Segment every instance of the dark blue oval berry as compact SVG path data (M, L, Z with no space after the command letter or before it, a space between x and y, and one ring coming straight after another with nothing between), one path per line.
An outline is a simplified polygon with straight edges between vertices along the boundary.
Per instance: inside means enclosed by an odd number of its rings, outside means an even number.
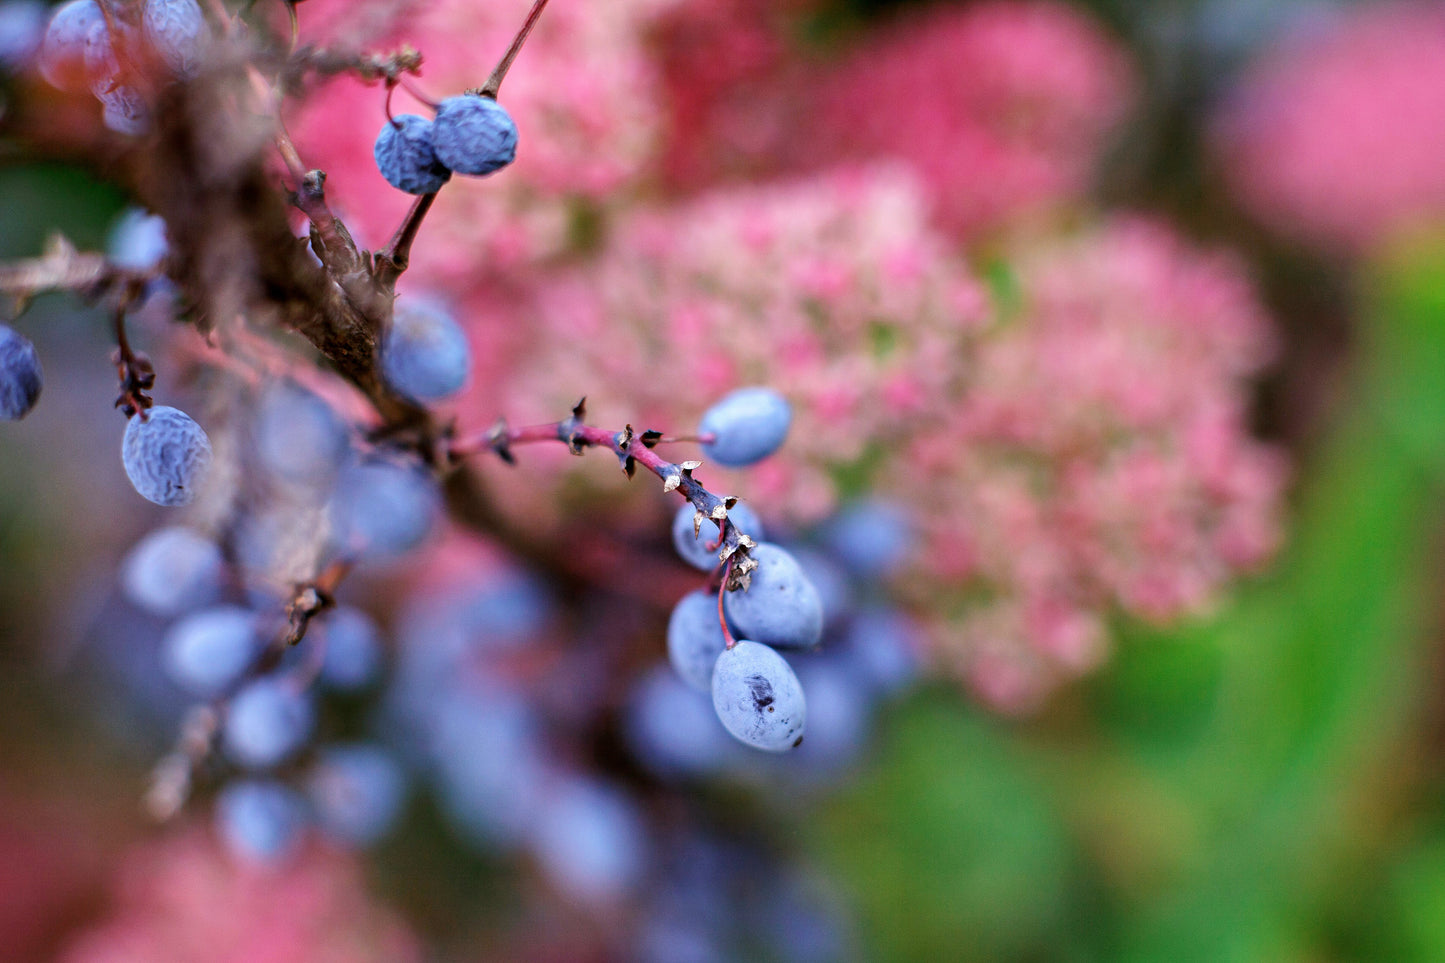
M434 193L449 180L452 172L439 162L433 144L433 122L417 115L403 114L383 125L374 145L374 157L382 176L395 188L416 195Z
M515 157L518 136L515 124L507 112L494 98L471 94L464 94L445 99L439 106L432 133L432 139L437 157L445 166L458 173L477 176L489 174L511 163Z
M24 417L34 406L42 389L42 375L38 357L32 343L27 339L7 326L0 325L0 419L17 420Z

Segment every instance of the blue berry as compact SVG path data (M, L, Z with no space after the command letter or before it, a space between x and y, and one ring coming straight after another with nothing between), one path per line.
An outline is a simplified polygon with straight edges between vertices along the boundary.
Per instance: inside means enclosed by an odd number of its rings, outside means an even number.
M795 670L799 683L807 693L808 738L794 758L788 760L789 767L803 767L815 773L837 773L855 762L865 746L870 728L872 704L869 691L841 660L829 657L801 659Z
M0 69L12 73L18 73L28 68L40 48L44 38L49 7L38 0L3 0L0 4Z
M548 793L531 840L540 864L552 882L571 897L594 903L611 903L626 895L640 880L646 867L647 836L635 803L621 791L606 784L573 777Z
M275 863L290 855L296 849L307 820L306 803L297 793L279 782L267 779L249 779L231 782L217 796L215 814L218 831L223 841L235 855L247 861L259 863Z
M764 387L751 387L735 390L707 410L700 421L699 435L712 435L714 440L701 446L705 456L721 465L732 467L748 466L775 452L785 439L791 423L791 408L788 402L774 390Z
M349 467L340 474L330 509L334 539L345 554L401 555L417 546L428 536L439 507L439 497L434 480L416 469L386 461L376 460Z
M645 767L663 777L698 775L718 771L734 759L734 753L745 753L723 728L711 706L709 696L695 690L664 666L657 666L634 686L627 704L624 731L632 752Z
M259 769L277 765L291 756L310 738L315 722L314 709L308 697L286 679L277 677L265 677L250 683L239 691L230 702L223 729L223 743L228 756L242 766Z
M157 267L168 252L165 221L160 216L148 214L142 208L132 207L122 212L110 230L107 245L107 258L114 266L135 271L151 271Z
M207 23L196 0L145 0L142 22L146 38L172 72L181 79L189 79L195 76L210 39Z
M344 844L364 847L375 843L391 829L401 811L406 791L406 776L391 755L380 747L364 743L328 747L320 751L316 765L308 775L306 789L319 827L327 835Z
M423 300L398 301L391 325L386 332L381 347L382 373L392 388L415 401L424 403L442 400L460 391L467 381L471 364L470 347L464 332L451 315L439 305Z
M667 642L669 661L678 675L691 687L701 692L710 692L713 668L726 643L719 617L716 596L711 592L696 590L684 595L673 610L668 623Z
M743 636L766 645L793 648L813 648L821 640L823 624L822 604L816 589L804 574L798 562L785 550L770 543L761 543L750 552L758 564L752 573L749 589L725 592L724 607L728 620Z
M162 641L162 659L168 675L189 692L207 698L220 694L239 679L259 653L260 646L255 618L251 612L235 606L221 606L192 614L172 626Z
M135 546L122 563L121 584L129 600L147 611L160 616L174 616L184 611L209 605L219 594L224 567L221 551L215 543L192 530L181 526L169 526L152 531Z
M0 325L0 419L15 420L23 418L34 406L41 392L43 380L38 356L32 343L26 338L6 325Z
M319 628L324 637L325 650L319 678L323 685L335 691L354 692L365 688L375 681L381 669L382 649L378 630L374 621L362 611L348 606L341 606L325 617Z
M169 406L157 406L146 412L137 414L129 420L122 443L122 460L127 475L137 492L149 501L165 506L186 505L194 499L209 470L212 457L211 445L205 431L184 412Z
M96 94L103 106L102 119L107 129L129 136L141 136L150 129L151 109L138 89L123 84Z
M713 673L712 690L714 709L728 732L745 744L770 752L784 752L801 744L805 725L806 707L802 689L794 672L784 659L770 647L744 639L718 657Z
M339 472L350 450L350 440L347 426L329 404L314 394L290 382L279 382L268 387L258 402L253 430L255 451L261 464L279 480L309 487L328 483Z
M442 164L458 173L477 176L489 174L511 163L515 157L518 136L516 127L509 114L494 98L469 93L444 99L438 108L432 134L436 155Z
M694 529L695 508L689 503L684 503L675 515L672 528L673 543L679 555L689 564L703 571L711 571L719 565L717 550L708 550L708 545L717 541L719 530L717 523L709 519L704 521L698 530ZM753 511L743 504L737 504L729 512L729 518L732 524L742 532L759 541L764 537L761 522Z
M54 10L44 36L38 62L40 73L47 82L62 90L76 91L89 86L94 79L87 67L87 51L109 43L108 32L103 13L95 0L70 0Z
M877 499L865 499L846 506L821 528L821 539L831 553L860 578L877 579L893 574L906 560L914 544L909 517L901 506Z
M921 631L913 621L901 613L881 607L870 607L862 610L852 619L840 640L838 654L863 682L877 694L885 696L894 694L911 684L920 672Z
M413 114L402 114L384 124L374 143L374 159L383 177L395 188L414 195L422 195L436 192L451 178L451 171L439 162L433 144L433 121Z

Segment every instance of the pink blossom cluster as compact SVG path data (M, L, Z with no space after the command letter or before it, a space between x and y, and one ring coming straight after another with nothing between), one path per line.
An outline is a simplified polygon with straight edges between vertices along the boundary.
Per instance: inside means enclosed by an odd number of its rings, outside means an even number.
M207 832L198 829L169 835L137 848L124 860L114 881L107 918L74 940L59 958L66 963L162 963L203 960L219 963L363 963L421 960L420 945L395 915L369 898L359 863L351 858L317 849L275 871L239 863L220 848Z
M1234 574L1260 567L1280 540L1277 515L1285 471L1280 454L1248 437L1245 383L1271 356L1267 323L1240 264L1225 256L1196 251L1160 223L1120 219L1022 253L1015 262L1023 301L978 343L968 387L931 428L907 439L884 486L926 514L927 559L938 591L967 607L959 623L936 626L937 652L956 665L984 698L1006 710L1028 709L1059 679L1091 667L1105 651L1104 615L1116 609L1158 622L1201 610Z
M1445 216L1445 40L1445 5L1409 1L1361 5L1289 38L1266 53L1245 75L1214 126L1214 140L1230 183L1243 206L1276 230L1330 250L1355 251L1397 230Z
M1036 216L1084 195L1101 151L1132 100L1134 79L1124 50L1093 21L1068 5L1042 0L934 6L867 33L826 62L808 65L784 56L776 39L776 13L738 0L722 7L730 12L737 55L716 58L731 70L692 69L692 56L667 72L674 121L665 164L674 181L708 180L722 173L760 174L817 169L841 162L893 157L912 165L927 186L936 221L954 235L969 240ZM687 20L699 3L678 10L675 19L686 24L671 34L689 36Z

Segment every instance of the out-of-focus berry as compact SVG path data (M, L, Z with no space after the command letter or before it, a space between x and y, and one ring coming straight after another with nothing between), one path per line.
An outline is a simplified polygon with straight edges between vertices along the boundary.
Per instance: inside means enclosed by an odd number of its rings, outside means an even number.
M263 769L279 764L291 756L310 738L315 722L315 711L309 698L285 678L265 677L250 683L239 691L230 702L223 728L223 743L227 756L246 768Z
M149 532L131 551L122 562L120 578L123 589L131 602L156 615L171 616L210 604L219 593L225 562L219 548L214 542L183 526L168 526Z
M658 666L640 679L631 692L626 708L625 733L629 747L644 767L662 777L683 777L707 774L719 770L745 751L727 734L710 702L710 664L708 686L699 692L666 667Z
M849 568L857 577L867 580L882 578L892 574L906 559L913 546L910 518L900 505L876 499L865 499L845 506L824 525L820 532L821 541L831 554Z
M257 863L272 864L283 860L294 852L299 844L307 820L306 803L295 791L277 781L266 779L247 779L229 783L217 797L215 813L217 829L222 839L233 853L244 860Z
M667 635L668 659L681 679L699 692L710 692L713 669L717 658L726 646L718 611L717 598L712 592L696 590L684 596L675 606L669 620Z
M329 613L317 628L324 636L325 651L319 679L324 686L335 691L352 692L364 689L375 681L381 671L382 651L378 628L375 623L366 613L348 606L342 606Z
M142 136L150 129L151 117L150 107L138 89L121 83L110 90L96 93L103 106L102 119L108 129L129 136Z
M433 480L416 469L387 461L375 460L348 467L339 476L330 509L336 543L344 553L395 556L411 550L421 543L429 533L439 508L439 495Z
M448 168L458 173L478 176L490 174L511 163L515 157L518 135L516 126L509 114L494 98L469 93L444 99L439 105L432 133L432 138L437 158Z
M263 466L281 480L305 486L315 486L329 483L341 468L350 449L348 427L328 403L314 394L290 382L279 382L268 387L258 402L253 432L256 453Z
M706 411L699 424L699 435L713 435L712 441L701 444L705 456L724 466L741 467L753 464L776 451L785 440L792 418L791 405L771 387L749 387L733 391Z
M130 418L122 443L122 460L127 475L138 493L156 505L177 506L187 504L194 499L209 470L212 458L212 449L205 431L184 412L169 406L158 406Z
M397 302L392 324L385 334L381 349L382 371L389 385L401 394L421 403L438 401L452 396L465 386L470 370L470 348L465 334L450 313L427 299L404 299Z
M43 44L49 7L38 0L4 0L0 5L0 71L18 73L28 68Z
M328 746L320 751L316 764L307 777L306 788L319 827L325 834L345 844L364 847L376 842L390 830L400 813L405 796L406 780L401 768L389 753L377 746L360 743L347 745Z
M111 228L107 241L107 258L115 266L132 271L149 271L155 269L168 252L165 220L159 216L150 214L138 207L131 207L122 212Z
M95 0L70 0L54 10L46 30L39 57L39 67L42 77L52 85L63 90L76 91L89 87L92 81L87 65L87 49L110 44L104 15Z
M534 851L551 881L571 897L593 903L608 903L622 899L637 885L646 867L647 836L635 804L618 788L579 778L569 778L547 795L531 839Z
M208 698L219 694L239 679L259 653L256 617L250 612L237 606L220 606L191 614L171 627L162 641L162 657L166 671L174 681L193 694Z

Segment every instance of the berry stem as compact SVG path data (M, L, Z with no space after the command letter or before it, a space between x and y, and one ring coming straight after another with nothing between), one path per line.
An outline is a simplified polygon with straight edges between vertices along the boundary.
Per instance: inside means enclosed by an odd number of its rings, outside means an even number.
M375 278L378 284L387 292L394 290L395 282L408 268L410 251L422 223L438 195L434 192L417 197L385 251L379 252L376 256Z
M496 99L503 81L514 60L524 44L546 5L548 0L535 0L524 23L517 33L507 51L492 72L489 78L477 92L482 95Z
M736 646L737 641L730 631L724 612L724 593L727 589L730 579L732 564L733 559L729 558L720 583L717 596L717 611L725 642L725 650L731 650Z

